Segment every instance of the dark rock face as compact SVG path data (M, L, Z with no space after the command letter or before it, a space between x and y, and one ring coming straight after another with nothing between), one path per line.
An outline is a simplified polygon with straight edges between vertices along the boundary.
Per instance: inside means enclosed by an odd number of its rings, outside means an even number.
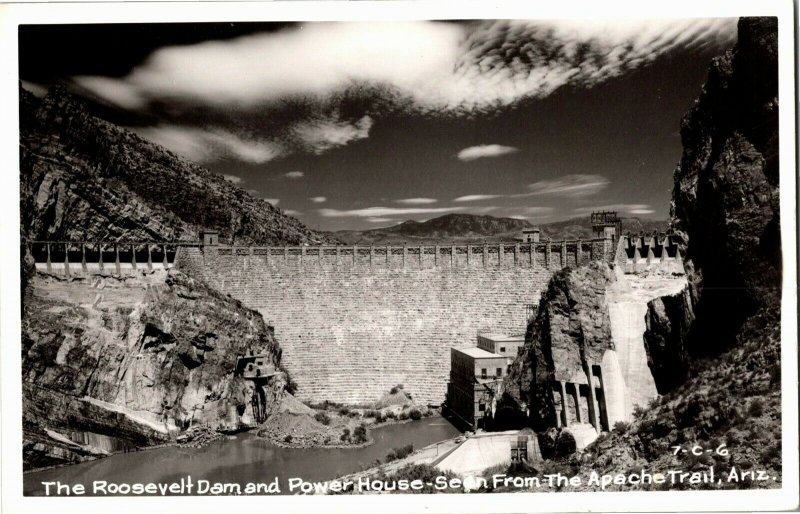
M233 430L256 425L252 410L253 393L258 393L267 415L279 407L287 379L281 372L257 385L234 374L237 357L251 351L268 354L269 364L280 369L281 349L258 313L178 272L155 274L133 278L97 277L68 281L40 275L33 278L28 289L23 322L22 369L24 397L23 413L33 466L49 454L80 461L81 451L68 447L56 451L42 434L46 429L69 431L73 430L104 434L142 446L171 439L175 432L192 424L208 424L210 428Z
M556 425L556 414L551 388L552 382L560 380L587 384L586 372L591 364L601 362L605 350L614 348L610 331L610 324L605 292L606 286L615 279L607 263L596 261L585 267L565 269L555 274L549 282L547 291L542 295L538 315L528 325L525 344L521 356L516 359L504 383L507 404L511 399L519 405L528 405L530 422L534 429L543 430Z
M675 176L672 225L683 245L689 288L649 299L645 315L644 345L656 390L680 405L688 401L703 403L703 395L722 406L720 411L729 412L732 403L743 403L738 391L716 390L711 393L702 384L738 384L741 370L756 357L748 353L761 342L765 370L777 367L781 279L777 143L777 19L742 19L739 24L739 42L735 48L712 62L709 78L699 98L682 123L683 155ZM531 425L539 431L556 425L549 384L574 377L606 349L615 349L609 331L607 285L616 282L612 273L597 268L586 270L566 270L554 276L540 303L540 314L529 326L523 353L514 364L504 387L516 404L529 407ZM707 438L728 427L722 424L697 429ZM749 370L759 388L775 380ZM655 434L659 445L667 445L668 431ZM772 395L775 391L749 389L747 395ZM725 367L712 365L721 352L725 352ZM635 281L648 281L644 274ZM774 404L772 396L765 404ZM663 415L664 407L655 407Z
M20 87L21 206L23 238L57 240L132 241L197 240L199 230L206 228L219 230L223 243L233 238L240 244L295 244L333 241L327 236L311 231L296 219L287 216L266 201L255 198L224 179L128 131L90 115L81 103L60 87L53 87L45 98L39 99Z
M644 334L644 342L648 357L648 365L653 375L658 392L663 395L685 380L689 368L690 358L686 343L688 334L694 320L693 304L688 289L676 294L659 297L648 302L645 318L646 330Z
M688 350L696 355L708 355L731 346L743 322L763 305L779 305L781 282L778 168L777 18L742 18L739 23L739 41L735 48L712 62L708 80L699 98L682 122L681 133L684 150L675 178L672 203L673 225L687 240L686 256L697 318Z
M777 50L777 18L741 18L737 47L712 61L707 84L682 123L683 155L675 176L672 205L673 225L684 237L689 292L650 301L646 318L648 356L659 389L672 388L628 427L624 427L587 451L590 464L582 467L605 473L620 472L634 465L655 469L713 469L721 477L734 468L763 469L776 479L764 483L749 480L712 486L716 488L781 488L782 478L780 297L781 293L781 243L779 233ZM724 441L731 453L727 459L696 459L688 455L673 455L668 447L698 441L701 445ZM670 379L666 369L689 361L688 377L680 383ZM687 329L688 312L697 318Z

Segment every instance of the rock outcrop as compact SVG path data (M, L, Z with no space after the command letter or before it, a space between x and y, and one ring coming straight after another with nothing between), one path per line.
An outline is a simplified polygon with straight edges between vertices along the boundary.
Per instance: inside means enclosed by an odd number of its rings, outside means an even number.
M629 472L634 469L707 471L713 466L717 477L754 469L766 472L770 480L723 480L715 484L677 484L674 488L774 488L782 485L780 365L781 252L779 213L777 58L777 18L744 18L739 21L739 37L735 48L712 61L707 83L682 123L683 156L675 175L672 205L672 227L682 240L687 286L649 300L644 312L646 356L660 397L635 413L631 423L622 423L570 460L578 474ZM691 448L694 444L709 451L701 455L670 452L671 447ZM654 488L650 485L613 486L612 490ZM723 444L728 454L714 452Z
M739 23L739 37L736 48L713 60L707 82L695 104L684 118L681 128L683 154L675 176L672 204L673 227L686 239L685 255L693 300L696 304L697 323L693 326L689 351L697 355L709 355L732 346L744 322L759 309L769 305L778 307L781 295L781 252L779 219L777 44L777 18L742 18Z
M266 416L278 409L287 381L283 371L257 383L234 373L238 358L250 351L268 356L270 366L280 370L280 348L260 315L237 302L180 273L159 271L132 277L96 276L67 280L42 274L33 277L27 290L22 335L24 423L30 466L73 461L92 453L87 449L65 447L64 442L44 437L48 431L102 434L140 446L171 440L179 431L193 425L208 425L211 429L234 430L255 426L254 399Z
M601 362L606 351L615 349L611 337L609 316L605 293L606 287L614 281L614 275L609 266L603 262L594 262L587 266L562 270L552 277L539 303L540 307L536 318L530 322L526 335L526 341L520 356L515 361L504 383L504 389L518 405L528 407L531 426L540 431L557 425L553 391L553 383L568 382L575 384L589 384L590 367Z
M664 394L683 382L686 378L690 360L688 345L688 334L694 320L694 309L690 292L688 286L675 293L658 297L648 302L644 319L645 323L644 340L648 363L658 392Z
M682 328L691 322L691 304L687 311L674 312L675 298L687 297L686 277L656 269L645 269L634 275L625 275L605 262L595 262L588 266L564 269L553 277L541 299L537 316L529 325L522 353L513 365L503 385L511 403L528 408L530 425L539 430L562 426L574 431L575 440L591 442L587 434L610 429L618 422L630 421L637 408L644 408L659 395L656 376L663 385L675 375L685 375L685 361L671 353ZM665 303L671 307L663 313Z
M255 198L218 175L179 157L175 154L130 132L91 115L82 103L57 85L41 100L20 87L20 165L22 237L35 240L152 241L197 240L199 230L205 228L218 230L224 242L232 239L241 244L289 244L331 242L331 237L313 231L264 200Z
M541 301L538 316L529 326L524 352L514 365L505 386L513 398L529 408L531 425L539 429L556 426L559 408L552 399L564 395L563 383L587 384L593 380L592 366L600 363L609 423L631 420L636 406L643 409L651 400L680 386L690 374L693 359L717 354L742 342L743 332L771 342L779 325L781 263L780 254L777 155L776 19L742 19L739 24L740 38L736 48L713 61L707 85L681 125L684 151L675 179L672 225L686 258L686 279L665 270L643 270L623 277L620 270L590 268L565 270L554 276ZM562 392L553 391L555 382L562 382ZM625 404L618 404L619 393L624 393ZM571 394L579 403L580 391ZM577 421L585 421L578 408ZM616 377L621 377L624 387L620 388ZM566 401L564 409L574 409Z

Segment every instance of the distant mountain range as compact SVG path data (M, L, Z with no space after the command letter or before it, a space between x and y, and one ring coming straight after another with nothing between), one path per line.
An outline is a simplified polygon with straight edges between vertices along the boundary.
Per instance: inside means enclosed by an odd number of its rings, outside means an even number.
M523 229L535 226L526 220L460 213L446 215L422 222L409 220L394 226L361 231L345 230L332 232L331 236L347 244L400 244L404 242L411 244L445 243L447 242L472 243L511 241L521 238ZM542 239L550 238L554 240L569 239L588 239L593 237L589 215L568 220L539 225ZM667 220L644 220L637 218L622 218L622 231L636 233L643 231L666 230L668 224Z

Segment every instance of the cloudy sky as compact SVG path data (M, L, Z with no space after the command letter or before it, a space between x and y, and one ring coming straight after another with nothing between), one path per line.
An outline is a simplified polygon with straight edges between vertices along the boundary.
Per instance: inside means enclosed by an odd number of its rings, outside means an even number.
M678 126L704 83L710 59L735 43L736 19L677 19L629 21L485 21L451 22L29 26L20 28L20 76L24 86L41 95L50 84L62 83L87 100L94 112L213 170L254 195L266 199L315 228L331 229L384 227L407 219L426 220L452 211L518 217L541 223L584 215L596 208L617 209L624 215L666 219L673 171L681 152Z

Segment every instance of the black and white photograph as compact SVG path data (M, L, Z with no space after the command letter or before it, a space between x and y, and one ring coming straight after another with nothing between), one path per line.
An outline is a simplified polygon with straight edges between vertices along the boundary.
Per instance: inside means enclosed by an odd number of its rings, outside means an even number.
M346 511L417 511L600 510L607 499L639 492L637 510L709 510L718 504L685 502L709 491L727 508L797 508L797 359L795 49L791 2L769 2L700 16L684 10L669 16L616 10L605 16L542 16L529 7L512 15L403 8L386 1L389 15L361 16L357 3L323 2L331 16L242 5L230 15L205 15L207 4L182 4L161 18L157 7L138 6L143 16L106 17L114 5L82 5L84 16L5 19L15 47L3 65L9 85L2 97L11 132L3 132L7 238L20 240L3 265L3 491L8 512L67 511L88 498L113 498L126 511L153 511L152 496L178 512L220 496L233 504L279 512L313 496L318 513L328 505Z

